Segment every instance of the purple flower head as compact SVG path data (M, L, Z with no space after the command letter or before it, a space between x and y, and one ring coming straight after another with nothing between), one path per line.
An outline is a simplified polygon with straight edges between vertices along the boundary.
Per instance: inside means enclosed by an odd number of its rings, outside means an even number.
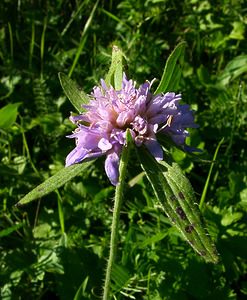
M118 184L119 170L119 161L122 148L126 143L126 132L129 127L134 143L138 146L145 145L152 155L158 160L163 160L163 152L161 147L156 138L157 133L162 133L168 136L178 145L182 147L186 147L185 140L189 134L186 128L191 127L198 127L194 122L193 114L188 104L180 105L181 95L170 92L164 94L152 95L150 91L152 83L146 82L138 88L133 80L128 80L124 73L121 90L115 90L112 86L107 87L105 82L101 80L101 87L94 87L89 104L83 106L87 111L77 116L71 116L70 120L78 126L74 132L67 137L76 139L76 148L70 152L66 159L66 166L80 162L87 158L95 158L106 154L105 167L106 173L113 185Z

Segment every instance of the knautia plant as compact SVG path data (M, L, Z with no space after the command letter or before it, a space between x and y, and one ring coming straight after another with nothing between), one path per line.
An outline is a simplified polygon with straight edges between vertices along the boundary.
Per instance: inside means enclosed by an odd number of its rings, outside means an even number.
M67 137L75 139L76 145L66 158L66 167L37 187L23 198L17 205L23 205L40 197L59 187L81 172L99 156L105 156L105 171L110 181L115 187L115 194L109 258L105 277L103 300L112 299L111 284L111 274L116 256L117 237L120 209L124 194L124 187L129 160L129 152L135 149L140 164L152 186L160 207L196 252L208 262L216 263L218 259L216 250L206 230L201 218L193 190L188 180L184 175L178 165L172 160L162 140L165 136L173 144L186 151L197 151L186 144L187 129L198 127L194 122L193 113L188 104L181 104L181 95L175 93L181 73L179 62L183 58L185 43L182 42L177 46L168 59L159 85L155 92L151 93L152 82L147 81L138 87L132 79L128 79L123 71L121 50L114 46L112 56L112 64L106 77L99 86L95 87L89 96L78 89L76 84L64 74L59 74L60 81L65 93L80 115L71 115L70 119L75 125L75 131Z

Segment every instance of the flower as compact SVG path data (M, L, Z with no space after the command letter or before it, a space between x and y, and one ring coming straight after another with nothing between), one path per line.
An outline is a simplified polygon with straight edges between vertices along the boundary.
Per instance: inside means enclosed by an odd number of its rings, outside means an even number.
M83 106L87 111L77 116L71 116L70 120L78 126L73 133L73 134L67 137L76 139L76 146L68 155L66 159L66 166L81 162L85 159L95 158L106 154L105 166L105 170L108 177L113 185L117 185L119 174L119 165L120 155L123 147L126 143L126 132L129 127L132 138L136 146L145 145L152 155L158 160L163 160L163 151L156 137L157 133L162 133L170 137L178 145L185 148L185 139L189 134L186 128L191 127L198 127L194 122L193 114L188 105L179 104L182 95L171 92L163 94L152 95L150 89L153 81L144 83L137 89L134 80L128 80L125 74L123 74L122 90L115 90L112 86L107 87L105 82L101 80L101 87L94 87L89 104Z

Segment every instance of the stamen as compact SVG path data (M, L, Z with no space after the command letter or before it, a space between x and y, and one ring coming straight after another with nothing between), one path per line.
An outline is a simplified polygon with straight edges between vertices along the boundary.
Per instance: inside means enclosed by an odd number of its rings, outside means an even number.
M159 132L167 127L171 127L171 124L173 117L174 116L170 115L167 120L166 124L159 129L158 130L157 132Z

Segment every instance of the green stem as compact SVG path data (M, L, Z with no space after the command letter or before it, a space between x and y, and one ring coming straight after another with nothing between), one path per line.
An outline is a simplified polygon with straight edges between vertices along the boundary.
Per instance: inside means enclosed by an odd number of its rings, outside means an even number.
M219 142L215 151L211 165L209 171L204 188L202 194L199 205L199 208L202 212L203 208L203 205L206 198L206 194L208 189L211 176L213 168L214 165L217 158L218 152L220 148L220 147L224 141L224 138L222 138L220 142Z
M120 174L119 179L119 183L116 187L115 194L114 205L112 225L111 234L110 246L110 250L109 257L107 265L105 281L104 285L104 289L103 300L109 300L110 290L111 274L113 265L116 257L117 247L117 237L119 221L120 214L120 210L123 197L123 189L124 189L126 173L128 160L129 152L130 145L127 145L123 150L120 162L119 170Z

